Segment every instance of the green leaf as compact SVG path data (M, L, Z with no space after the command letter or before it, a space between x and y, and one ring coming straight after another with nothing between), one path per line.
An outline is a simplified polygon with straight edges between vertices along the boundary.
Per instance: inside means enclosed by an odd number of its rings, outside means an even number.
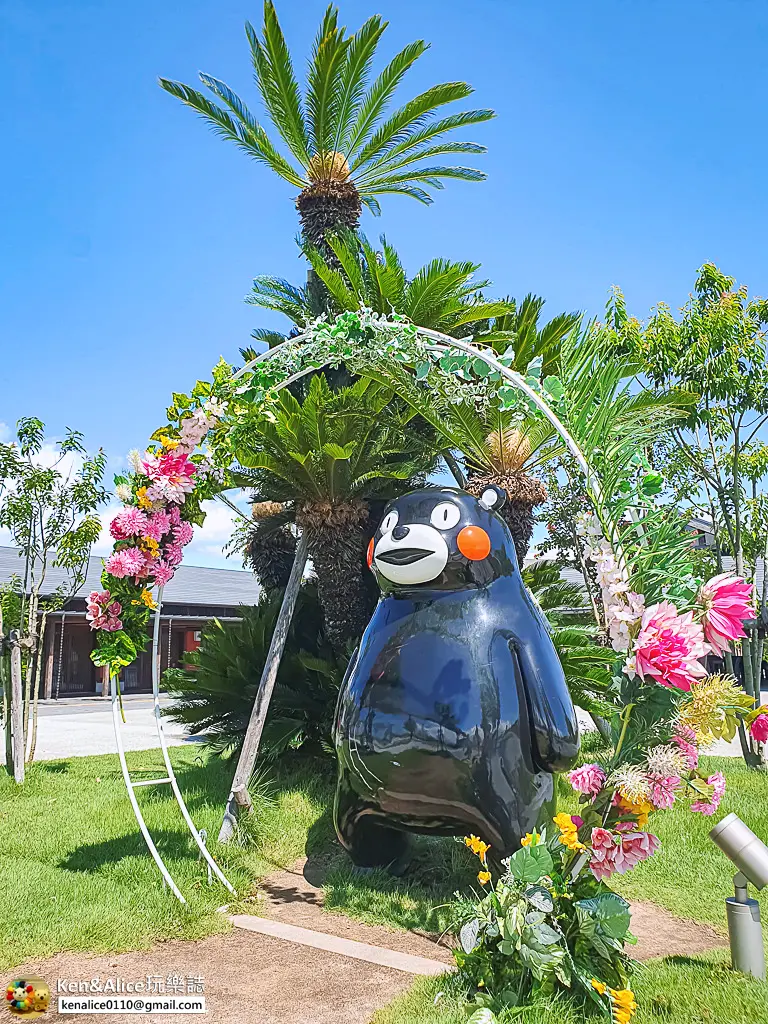
M542 384L545 390L557 401L561 399L565 393L565 389L563 383L558 377L550 375L543 379Z
M497 1018L493 1012L485 1006L475 1011L467 1020L466 1024L498 1024Z
M584 920L585 915L591 918L596 922L603 933L613 939L623 940L629 930L631 917L628 903L616 893L609 892L600 894L592 898L578 901L574 905L580 920Z
M522 882L538 882L540 878L550 874L554 866L554 861L546 846L541 845L530 847L523 847L509 858L509 872L515 880Z
M459 940L464 951L469 954L474 950L477 944L480 921L475 918L467 922L461 927L459 934Z

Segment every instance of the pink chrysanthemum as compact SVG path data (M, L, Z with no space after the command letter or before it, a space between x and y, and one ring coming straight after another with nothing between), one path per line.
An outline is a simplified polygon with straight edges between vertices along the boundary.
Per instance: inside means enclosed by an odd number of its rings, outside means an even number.
M726 781L724 776L721 772L717 772L707 778L706 783L714 787L711 800L699 800L691 804L691 811L702 813L708 816L713 815L719 806L726 789Z
M163 553L165 561L171 566L175 568L180 564L183 558L183 550L181 546L177 544L171 544L165 546Z
M706 677L706 670L700 660L709 652L701 625L694 621L692 611L679 616L676 606L669 602L663 601L648 608L642 617L640 632L634 644L634 663L630 668L643 678L651 677L664 686L689 691L694 680Z
M105 564L106 571L117 578L132 577L138 576L145 567L145 555L137 548L125 548L113 553L107 560Z
M147 516L139 508L129 507L119 513L112 521L110 525L110 534L117 540L124 540L142 534L147 525Z
M702 586L697 600L703 608L703 628L706 639L718 655L731 650L733 641L746 636L742 622L754 617L754 611L750 604L752 596L753 586L740 577L732 573L726 572L715 576Z
M184 546L190 542L193 538L194 533L192 525L189 522L182 520L178 525L173 528L173 536L176 543L181 546Z
M755 741L761 743L768 742L768 714L762 712L752 722L749 727L750 734Z
M634 827L628 822L625 828L618 828L614 831L599 827L593 828L591 836L591 847L590 869L597 880L605 881L615 873L624 874L649 857L661 846L657 837L649 833L626 830Z
M108 631L117 631L122 629L123 624L119 617L122 610L121 603L111 598L111 593L107 590L100 592L94 591L88 596L86 618L92 629L98 629Z
M143 536L153 539L159 542L171 529L171 523L169 515L161 509L152 513L148 518L147 524L143 532Z
M158 586L163 586L169 582L174 576L174 568L162 560L158 560L153 564L152 572L154 576L155 582Z
M648 775L650 787L649 800L658 809L667 809L673 806L675 799L676 793L681 784L681 778L678 776L669 776L665 777L654 775Z
M568 772L568 778L574 790L585 795L594 796L600 792L605 782L606 775L603 769L597 764L587 764Z

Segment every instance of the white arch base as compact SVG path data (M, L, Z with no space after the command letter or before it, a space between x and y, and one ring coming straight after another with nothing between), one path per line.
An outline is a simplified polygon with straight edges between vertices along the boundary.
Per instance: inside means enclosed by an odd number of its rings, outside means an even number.
M159 675L158 656L162 591L163 587L159 588L153 631L152 660L153 709L157 733L167 775L156 779L135 781L131 779L126 760L122 736L122 715L119 701L116 675L110 672L110 689L112 712L117 750L127 791L136 819L149 851L160 871L164 882L183 905L186 901L169 872L153 840L142 814L135 792L138 787L169 784L189 831L196 843L202 857L207 863L209 884L212 872L232 894L237 894L207 849L205 839L194 824L182 796L170 758L165 737L159 700Z

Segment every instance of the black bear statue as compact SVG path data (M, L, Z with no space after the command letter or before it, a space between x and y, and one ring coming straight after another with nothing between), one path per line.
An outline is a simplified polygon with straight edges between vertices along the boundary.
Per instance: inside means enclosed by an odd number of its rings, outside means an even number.
M339 839L359 867L385 866L396 872L408 864L408 832L438 835L476 834L490 843L497 857L507 856L520 846L520 838L554 813L554 773L570 768L578 755L579 741L576 715L544 617L522 582L511 533L497 512L504 500L504 491L489 486L478 499L463 490L435 487L414 491L390 502L368 549L368 562L383 593L343 679L333 732L339 769L333 818Z

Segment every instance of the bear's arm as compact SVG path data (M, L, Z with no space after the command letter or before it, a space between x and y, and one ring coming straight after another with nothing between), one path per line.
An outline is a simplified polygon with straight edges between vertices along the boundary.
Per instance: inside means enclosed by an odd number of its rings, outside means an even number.
M576 713L566 683L563 670L546 626L541 617L531 608L532 614L519 622L512 643L519 665L531 724L534 760L540 769L551 773L568 770L575 763L579 750L579 734Z

